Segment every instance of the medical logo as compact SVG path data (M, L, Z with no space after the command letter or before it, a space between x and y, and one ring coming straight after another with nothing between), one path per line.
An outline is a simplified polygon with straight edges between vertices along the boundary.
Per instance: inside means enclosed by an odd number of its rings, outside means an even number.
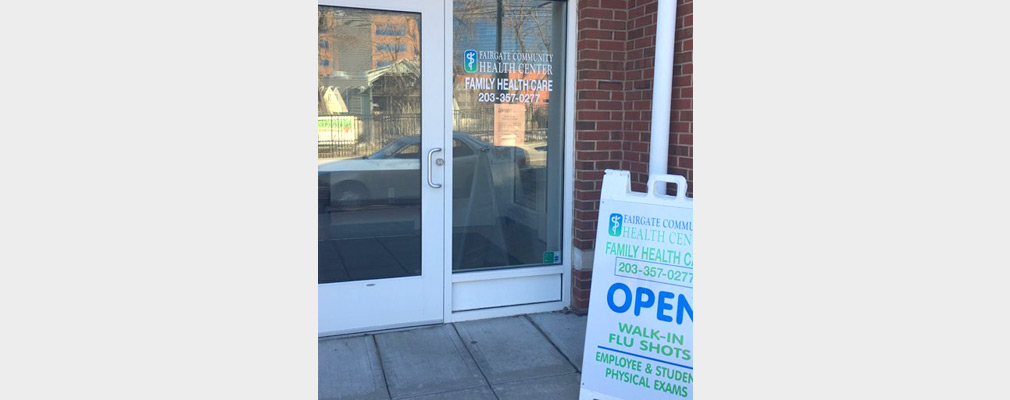
M471 73L477 71L477 60L478 62L477 53L475 50L467 50L463 53L464 61L464 66L465 72Z
M608 231L611 236L620 236L622 228L623 216L617 213L610 214L609 225L609 229Z

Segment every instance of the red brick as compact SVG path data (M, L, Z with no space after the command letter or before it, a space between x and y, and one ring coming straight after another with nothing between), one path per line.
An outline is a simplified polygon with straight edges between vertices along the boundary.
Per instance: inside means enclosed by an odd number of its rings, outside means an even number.
M643 53L644 54L642 49L637 49L631 50L626 54L626 59L631 60L639 59L643 57Z
M645 4L645 13L648 14L656 14L658 10L658 3L656 2L650 2L652 3Z
M587 132L584 131L580 132L576 132L576 141L593 140L609 140L609 133L606 132L592 131ZM595 125L595 122L592 123Z
M599 49L600 42L597 40L580 40L577 46L577 50L590 49Z
M614 53L609 51L593 50L582 50L578 52L578 56L584 59L609 60L612 60Z
M584 111L578 111L576 116L577 120L584 121L593 121L610 120L611 116L609 112L599 111L586 110ZM596 129L605 130L606 128L600 128L600 122L597 122Z
M635 19L643 15L644 13L644 7L637 7L630 9L628 15L629 19Z
M595 146L597 150L617 150L621 149L621 142L611 141L604 142L597 142Z
M675 40L682 40L684 39L693 37L692 34L692 29L694 29L690 27L686 27L686 28L678 30L675 31Z
M610 71L623 70L623 63L616 61L599 61L598 65L600 70L606 70Z
M582 71L579 71L577 77L581 80L591 80L589 79L598 80L610 80L611 76L610 72L606 71L592 70L586 70Z
M615 39L615 32L613 31L596 30L592 29L588 29L579 32L580 39L600 39L611 40Z
M693 4L691 3L686 3L688 4L681 5L677 7L676 14L679 16L685 16L693 13Z
M625 43L623 42L603 40L604 41L593 41L594 47L591 48L610 51L625 51ZM582 43L580 43L579 49L582 50Z
M585 18L608 19L616 19L614 15L615 14L613 10L604 9L600 8L581 8L578 13L579 17L585 19Z
M623 102L619 101L599 101L597 106L599 110L619 110L623 109Z
M595 99L610 100L610 93L603 91L595 91L587 90L578 92L578 99Z
M605 8L619 10L623 10L627 8L627 0L601 0L600 7Z
M580 200L595 200L600 198L600 192L595 190L591 190L587 191L575 191L575 199Z
M618 121L597 121L597 129L604 130L620 130L622 123Z
M603 90L623 90L623 83L618 81L607 80L598 82L598 89Z

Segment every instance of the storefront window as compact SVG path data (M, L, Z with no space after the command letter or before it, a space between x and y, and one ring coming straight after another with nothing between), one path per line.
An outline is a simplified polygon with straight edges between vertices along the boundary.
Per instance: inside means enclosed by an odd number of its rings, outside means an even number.
M453 135L465 148L454 147L453 189L452 264L454 272L557 263L560 259L562 214L565 46L565 2L514 0L455 0L453 17Z

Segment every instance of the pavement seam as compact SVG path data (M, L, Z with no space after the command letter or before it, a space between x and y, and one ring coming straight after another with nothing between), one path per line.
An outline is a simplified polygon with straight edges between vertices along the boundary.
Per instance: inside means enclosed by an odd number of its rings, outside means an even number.
M469 355L480 373L487 384L488 388L490 389L496 400L501 400L494 388L491 384L485 373L477 362L472 353L470 349L466 344L465 340L459 332L456 323L451 323L454 331L457 335Z
M479 389L479 387L473 387L471 388L455 389L444 391L419 395L401 398L394 400L409 400L432 396L441 395L452 393L461 392L472 390Z
M570 363L575 369L579 373L581 373L581 368L574 363L559 347L550 337L544 330L543 328L536 323L533 319L529 317L529 314L524 314L523 316L539 331L564 359Z
M580 375L580 372L563 372L565 373L560 373L544 375L529 378L525 378L514 380L504 381L497 384L509 384L526 382L540 379L557 377L571 375Z
M385 370L385 367L382 359L381 350L379 346L375 335L369 335L372 337L376 350L377 356L383 376L384 384L387 394L388 399L392 399L391 393L389 387L389 380Z

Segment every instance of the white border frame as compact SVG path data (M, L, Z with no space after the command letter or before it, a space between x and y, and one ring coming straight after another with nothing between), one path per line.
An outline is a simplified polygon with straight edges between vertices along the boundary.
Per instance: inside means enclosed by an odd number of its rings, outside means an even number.
M451 261L446 263L444 290L444 323L562 310L571 304L572 234L573 223L574 181L574 150L576 47L578 30L577 19L578 0L568 0L566 12L566 51L564 153L563 173L564 177L562 199L563 206L562 247L561 265L555 265L474 272L456 275L451 272ZM558 274L562 275L562 295L559 301L456 312L452 311L452 286L454 282L462 282L531 276ZM452 0L444 0L446 16L446 57L445 66L452 66L453 47ZM451 242L452 212L447 212L445 217L444 252L446 258L451 257ZM452 68L446 67L446 93L450 94L445 100L446 110L452 110ZM452 169L451 139L447 134L446 148L446 170ZM452 121L452 114L446 112L446 125L451 131ZM446 180L446 193L452 193L451 180ZM451 210L451 196L446 196L447 208Z

